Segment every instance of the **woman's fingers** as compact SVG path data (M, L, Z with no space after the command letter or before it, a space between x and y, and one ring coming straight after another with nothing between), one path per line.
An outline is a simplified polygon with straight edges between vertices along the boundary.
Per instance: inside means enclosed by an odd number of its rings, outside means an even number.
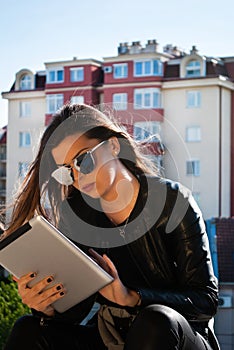
M16 280L18 284L18 289L23 303L36 310L51 315L53 310L53 309L50 305L57 300L61 298L65 295L65 290L62 284L58 284L52 285L53 280L54 280L53 276L49 276L41 280L30 287L30 282L36 277L36 273L30 273Z
M92 257L98 265L100 265L105 271L109 273L110 271L109 272L109 267L108 265L102 256L99 254L93 249L89 249L89 253L90 253Z
M114 278L118 276L118 274L114 264L113 263L105 254L102 256L95 251L94 249L90 248L89 251L92 256L99 265L107 272L114 277Z
M52 287L49 289L36 296L34 294L34 296L31 302L33 304L29 307L31 307L37 310L45 313L46 309L47 309L51 308L51 304L57 300L61 298L65 295L65 291L62 286L58 285L58 286ZM59 290L58 289L59 286Z

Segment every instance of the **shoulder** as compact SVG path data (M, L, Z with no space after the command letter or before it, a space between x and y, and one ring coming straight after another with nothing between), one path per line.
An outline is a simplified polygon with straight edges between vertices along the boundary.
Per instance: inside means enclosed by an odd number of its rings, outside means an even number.
M148 186L147 192L149 207L149 211L151 214L157 212L158 222L157 220L158 225L166 225L166 231L169 232L173 231L175 228L181 225L189 226L191 224L196 221L201 221L200 223L202 224L202 214L198 206L193 197L190 189L178 182L169 179L156 177L152 176L146 176L147 187Z
M190 189L189 189L185 186L179 182L171 180L167 178L164 178L156 176L145 176L145 181L148 188L147 187L147 192L150 193L156 193L160 191L165 191L166 195L171 197L180 195L183 197L188 199L192 194Z

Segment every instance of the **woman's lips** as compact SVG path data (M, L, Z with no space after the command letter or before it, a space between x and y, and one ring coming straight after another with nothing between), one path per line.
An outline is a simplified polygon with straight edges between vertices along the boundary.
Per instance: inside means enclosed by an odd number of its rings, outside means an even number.
M81 190L83 192L89 192L94 188L95 184L96 183L90 183L92 184L88 184L82 187Z

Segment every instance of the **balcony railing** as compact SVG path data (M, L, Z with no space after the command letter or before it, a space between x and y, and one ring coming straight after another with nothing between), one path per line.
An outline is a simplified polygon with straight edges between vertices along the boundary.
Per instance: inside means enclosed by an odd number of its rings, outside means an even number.
M4 189L0 189L0 197L6 197L6 190Z
M6 161L6 154L4 154L0 153L0 161Z

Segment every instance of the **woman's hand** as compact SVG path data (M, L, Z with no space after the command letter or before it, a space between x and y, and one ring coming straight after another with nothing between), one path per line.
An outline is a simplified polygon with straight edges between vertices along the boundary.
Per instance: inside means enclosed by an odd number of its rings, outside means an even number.
M105 253L103 256L99 255L95 250L91 249L89 251L92 256L97 263L108 273L114 278L114 281L100 290L98 291L102 296L111 301L122 306L128 306L133 307L137 305L140 300L139 296L137 292L129 289L124 286L120 279L116 268L112 261L108 257Z
M36 283L32 288L27 285L36 277L36 273L30 273L18 279L14 276L13 279L18 285L18 291L23 303L29 307L41 312L49 316L53 316L54 310L51 304L64 296L65 292L64 288L61 284L57 284L49 288L51 282L53 281L53 276L49 276Z

